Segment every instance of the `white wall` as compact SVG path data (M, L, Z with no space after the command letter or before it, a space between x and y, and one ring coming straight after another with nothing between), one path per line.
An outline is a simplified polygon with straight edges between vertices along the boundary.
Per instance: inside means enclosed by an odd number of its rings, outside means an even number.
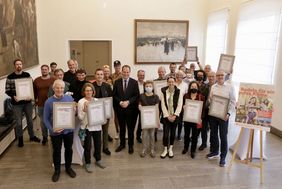
M62 68L66 69L66 62L69 58L68 45L68 40L112 40L112 60L119 59L124 64L128 64L132 66L132 73L135 78L137 70L142 68L146 70L147 79L152 79L157 77L157 67L160 65L134 65L134 19L159 19L182 20L190 20L189 35L189 44L199 46L199 56L202 57L203 41L206 16L205 0L177 0L173 1L169 0L124 0L120 1L114 0L85 0L81 1L73 0L55 0L41 1L37 0L37 11L39 50L39 56L41 64L55 61L59 63Z
M230 12L228 34L227 53L234 54L235 47L236 33L237 24L240 8L240 7L243 3L251 1L256 1L254 0L210 0L208 5L207 12L211 12L225 8L229 8ZM272 126L281 131L282 131L282 116L281 118L282 112L282 78L282 44L282 38L281 36L279 40L278 51L278 59L275 76L275 81L274 83L276 92L276 96L274 100L274 106L275 110L273 115ZM281 11L282 9L282 1L280 0L271 0L280 3ZM282 30L282 25L281 27L281 32Z

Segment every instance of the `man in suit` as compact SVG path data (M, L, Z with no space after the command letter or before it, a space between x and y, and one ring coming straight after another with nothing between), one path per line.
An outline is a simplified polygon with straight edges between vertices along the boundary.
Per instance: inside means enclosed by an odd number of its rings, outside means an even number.
M125 148L125 134L126 128L127 126L128 134L128 142L129 148L128 150L129 154L133 154L134 150L133 148L134 140L134 131L138 113L139 90L139 89L137 81L129 77L130 75L131 70L130 66L126 65L125 64L122 68L122 78L116 80L114 84L113 91L114 108L117 114L120 128L120 144L116 150L116 152L120 152L121 150Z

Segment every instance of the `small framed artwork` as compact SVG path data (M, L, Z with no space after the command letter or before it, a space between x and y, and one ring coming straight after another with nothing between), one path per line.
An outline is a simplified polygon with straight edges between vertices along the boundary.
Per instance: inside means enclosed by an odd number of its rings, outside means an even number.
M186 52L186 60L190 62L197 62L198 60L197 50L197 46L188 46Z
M226 72L224 73L231 74L233 71L233 67L235 59L235 56L231 55L223 54L221 54L219 62L218 69L216 70L220 70Z

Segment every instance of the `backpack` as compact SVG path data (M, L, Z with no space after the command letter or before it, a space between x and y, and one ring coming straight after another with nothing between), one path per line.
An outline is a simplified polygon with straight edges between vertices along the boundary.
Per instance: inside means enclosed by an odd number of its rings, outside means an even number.
M14 119L13 114L13 106L11 102L11 98L6 98L4 102L4 113L5 114L1 115L0 120L0 125L7 125L12 123Z

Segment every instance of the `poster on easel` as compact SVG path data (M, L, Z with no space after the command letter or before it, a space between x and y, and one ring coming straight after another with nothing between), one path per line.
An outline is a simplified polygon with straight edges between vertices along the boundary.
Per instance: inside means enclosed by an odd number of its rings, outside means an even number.
M245 125L264 126L268 127L271 125L273 109L273 101L275 93L273 85L254 84L248 83L240 83L238 103L237 105L235 122L239 125Z

